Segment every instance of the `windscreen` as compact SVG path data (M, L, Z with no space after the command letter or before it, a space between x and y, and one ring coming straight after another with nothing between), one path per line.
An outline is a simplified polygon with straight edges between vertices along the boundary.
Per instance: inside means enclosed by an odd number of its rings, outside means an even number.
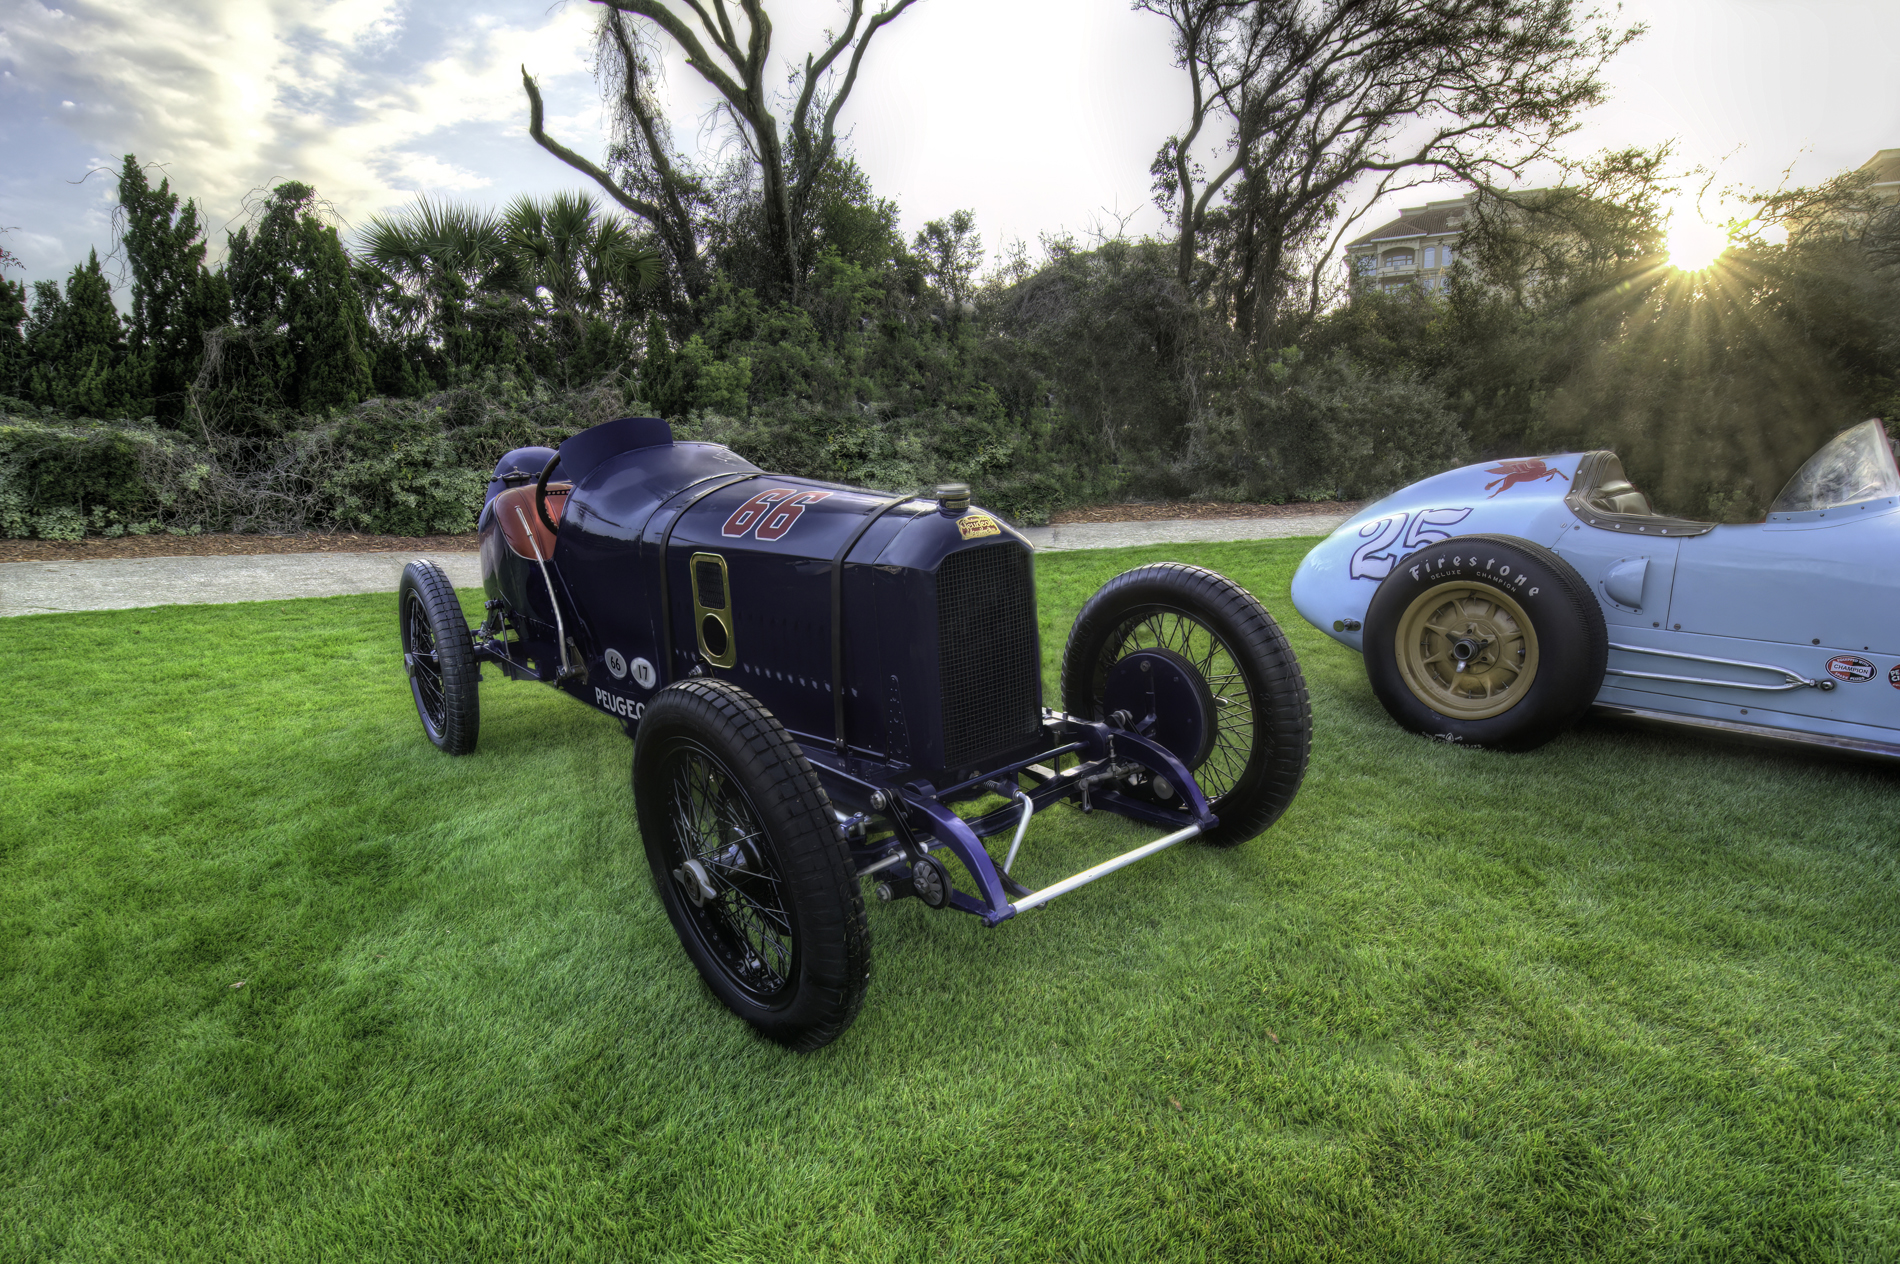
M1773 514L1827 509L1900 494L1900 472L1881 420L1872 419L1844 431L1819 450L1796 472L1769 510Z

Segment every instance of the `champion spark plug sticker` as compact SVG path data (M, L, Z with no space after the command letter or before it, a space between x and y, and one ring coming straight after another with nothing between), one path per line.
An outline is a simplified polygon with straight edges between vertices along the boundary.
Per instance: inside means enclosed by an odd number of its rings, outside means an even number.
M1873 679L1877 671L1873 662L1855 655L1846 654L1833 657L1826 664L1826 672L1836 679L1851 683L1862 683Z

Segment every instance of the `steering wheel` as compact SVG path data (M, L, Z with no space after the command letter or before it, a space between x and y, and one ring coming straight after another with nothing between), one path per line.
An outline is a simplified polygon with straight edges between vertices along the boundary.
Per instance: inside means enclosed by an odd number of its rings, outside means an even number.
M560 456L557 451L544 467L538 477L535 490L535 507L539 518L551 534L558 535L558 526L550 517L546 509L546 490L550 476L560 462Z

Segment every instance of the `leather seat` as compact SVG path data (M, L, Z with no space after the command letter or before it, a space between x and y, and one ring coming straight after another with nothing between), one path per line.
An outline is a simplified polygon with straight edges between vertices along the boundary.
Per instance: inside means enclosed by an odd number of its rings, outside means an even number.
M1592 507L1599 512L1628 515L1653 515L1654 511L1644 494L1625 478L1619 477L1602 483L1590 492L1587 498Z
M538 545L541 560L552 558L555 537L540 520L535 504L536 490L532 484L507 489L497 494L492 501L504 539L511 550L520 557L533 561L536 556L534 545ZM572 483L549 484L546 490L547 515L558 525L561 521ZM528 526L524 533L524 517Z

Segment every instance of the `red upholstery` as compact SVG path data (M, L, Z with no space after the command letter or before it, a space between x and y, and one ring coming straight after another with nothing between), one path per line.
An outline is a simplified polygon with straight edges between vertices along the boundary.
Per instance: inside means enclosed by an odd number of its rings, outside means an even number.
M532 484L503 490L493 500L504 538L510 549L519 556L531 560L536 556L528 535L524 534L522 521L524 517L542 559L550 559L553 553L554 537L540 520L535 507L536 488ZM567 497L573 485L549 483L546 494L547 515L558 525L564 513Z

